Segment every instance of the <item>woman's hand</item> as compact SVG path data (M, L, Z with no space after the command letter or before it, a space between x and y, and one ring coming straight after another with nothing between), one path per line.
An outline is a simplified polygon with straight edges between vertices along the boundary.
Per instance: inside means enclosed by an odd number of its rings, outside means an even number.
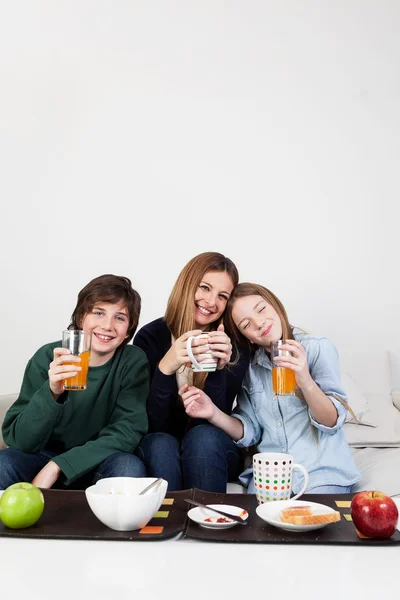
M160 362L158 366L161 372L167 375L171 375L177 372L179 368L185 365L190 366L191 362L186 349L186 345L187 341L190 336L196 336L201 334L202 330L194 330L185 333L176 340L175 341ZM192 340L192 351L195 356L209 351L208 346L203 344L202 346L200 340Z
M298 342L294 340L287 340L279 348L279 350L288 350L293 356L278 356L274 357L274 364L279 367L289 368L295 371L296 381L298 387L304 392L313 382L309 371L307 357L305 348Z
M216 408L214 404L208 396L201 390L193 386L189 386L186 384L179 389L179 394L182 398L185 409L189 417L209 420L213 418Z
M69 349L63 348L55 348L53 352L54 360L50 363L48 372L50 389L54 398L56 399L64 392L63 388L64 380L75 376L82 368L77 364L81 362L81 358L77 356L72 355ZM66 361L77 363L76 365L64 364Z
M209 344L211 352L214 357L218 359L217 368L219 370L223 369L228 362L230 361L232 353L232 347L231 340L224 331L224 327L223 324L220 324L216 331L212 331L208 332L209 338Z
M59 466L53 461L49 461L39 472L32 481L32 484L38 487L43 488L51 488L57 480L60 474L61 470Z

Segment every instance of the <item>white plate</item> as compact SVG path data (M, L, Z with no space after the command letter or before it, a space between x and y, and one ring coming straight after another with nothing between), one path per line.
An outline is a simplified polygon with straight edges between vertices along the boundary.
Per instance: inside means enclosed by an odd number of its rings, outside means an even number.
M259 517L269 524L284 530L302 532L318 529L324 527L329 524L325 523L312 525L297 525L281 522L280 517L282 509L291 508L298 506L310 506L312 514L333 513L336 511L328 506L318 503L295 500L288 500L286 501L280 501L265 503L260 505L255 509Z
M232 527L239 524L235 520L227 523L218 523L216 519L223 518L223 516L203 508L199 507L196 507L189 510L188 513L189 518L204 528L215 529L223 529ZM241 516L245 521L248 517L248 512L238 506L219 504L209 504L208 507L221 510L234 516ZM205 520L211 518L211 522Z

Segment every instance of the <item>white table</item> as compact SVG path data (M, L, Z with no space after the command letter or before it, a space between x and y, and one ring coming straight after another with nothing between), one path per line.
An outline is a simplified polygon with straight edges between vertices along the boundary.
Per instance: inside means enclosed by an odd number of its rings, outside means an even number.
M300 599L336 600L349 599L375 600L396 597L399 591L400 547L319 546L301 545L235 544L202 542L186 539L152 542L125 542L22 539L1 537L0 542L1 598L32 600L79 600L83 598L102 600L148 600L164 598L195 600L250 598L267 600Z

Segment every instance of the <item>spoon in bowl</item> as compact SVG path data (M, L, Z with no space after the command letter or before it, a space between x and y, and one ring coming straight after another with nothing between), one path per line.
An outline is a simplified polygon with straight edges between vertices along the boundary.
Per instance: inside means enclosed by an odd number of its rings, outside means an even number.
M151 489L157 485L162 481L162 478L157 478L157 479L143 489L139 494L139 495L143 495L144 494Z

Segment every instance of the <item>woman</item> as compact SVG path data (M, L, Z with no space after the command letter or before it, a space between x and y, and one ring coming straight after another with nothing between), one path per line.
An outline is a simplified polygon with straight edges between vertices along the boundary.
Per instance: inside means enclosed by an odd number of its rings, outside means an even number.
M341 383L337 350L327 338L312 336L290 325L283 305L271 291L257 284L243 283L237 286L230 299L225 321L231 326L238 343L251 346L253 356L232 417L222 413L204 391L185 385L179 390L187 413L190 417L203 418L227 433L241 447L257 446L258 452L270 452L287 453L293 455L296 462L305 466L309 474L309 486L307 491L313 493L349 493L360 478L360 474L355 465L343 429L347 409L351 410ZM272 388L272 366L270 356L270 343L282 339L286 342L279 349L290 351L290 356L274 357L275 366L291 369L295 372L298 395L274 396ZM251 467L240 476L241 481L254 493ZM292 489L296 495L302 486L301 476L295 471Z
M231 341L224 329L222 319L228 301L238 281L238 272L233 262L221 254L213 252L206 252L198 255L188 262L179 275L169 298L165 316L146 325L135 335L134 344L145 351L150 365L151 377L150 393L147 406L150 433L141 441L137 453L146 465L149 476L162 477L168 481L169 490L177 490L195 487L208 491L225 492L227 481L237 478L242 465L242 455L229 436L219 428L201 420L187 417L177 390L185 384L194 385L206 393L223 413L230 414L248 365L248 353L244 353L234 364L230 364L232 350ZM205 331L209 332L209 345L212 355L218 360L216 372L207 373L192 373L186 347L187 338ZM196 339L193 345L193 354L200 354L206 350Z

